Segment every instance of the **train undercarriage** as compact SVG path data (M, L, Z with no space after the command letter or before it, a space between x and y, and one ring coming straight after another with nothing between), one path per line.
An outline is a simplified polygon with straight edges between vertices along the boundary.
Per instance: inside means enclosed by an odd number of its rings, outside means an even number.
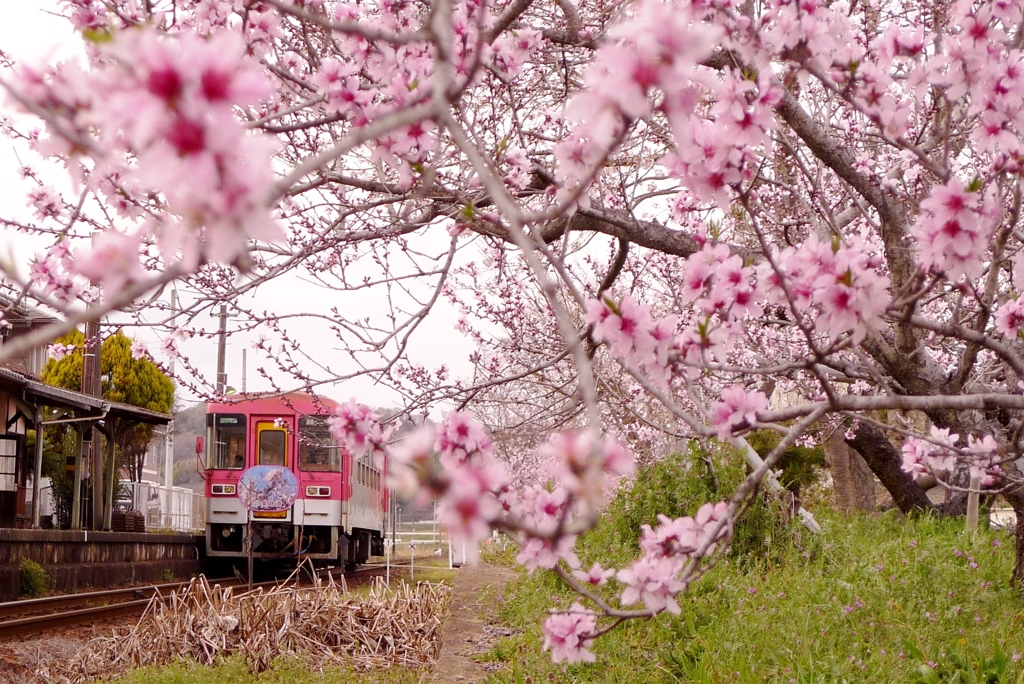
M297 526L290 523L268 522L252 522L253 558L263 561L281 561L299 557L337 561L351 567L365 563L372 556L384 555L383 537L379 531L354 528L347 534L341 533L340 528L328 526ZM207 526L207 543L208 555L212 557L243 558L247 555L245 525L221 523L212 523Z

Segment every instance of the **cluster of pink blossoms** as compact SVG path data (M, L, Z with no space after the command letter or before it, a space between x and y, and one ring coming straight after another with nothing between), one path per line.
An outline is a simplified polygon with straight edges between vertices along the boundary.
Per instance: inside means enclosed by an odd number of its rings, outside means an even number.
M74 352L77 348L73 345L65 345L61 343L55 343L48 346L48 356L55 361L59 361L69 354Z
M605 475L620 476L633 474L635 455L611 434L605 434L602 439L595 430L567 430L551 434L547 443L540 448L539 454L554 465L553 479L572 494L587 497L598 496ZM597 463L597 468L590 467L590 463Z
M688 376L695 377L700 365L710 361L725 362L728 354L742 337L743 328L742 321L746 316L761 316L764 294L760 291L754 268L744 265L741 257L731 254L726 245L706 243L700 251L688 257L683 265L681 296L684 304L691 306L698 315L697 324L682 331L678 343Z
M333 438L356 459L368 455L381 455L385 453L390 430L385 430L380 423L378 414L368 407L357 403L353 399L338 408L335 414L328 421L330 431Z
M881 260L865 242L855 237L825 243L812 233L799 247L788 247L780 251L773 251L772 257L775 267L768 263L761 265L760 281L765 285L768 304L804 311L816 311L814 328L834 340L847 333L855 345L865 338L868 332L882 326L881 318L890 302L888 277L878 272ZM786 288L792 300L787 298Z
M478 551L477 544L490 537L493 525L503 513L504 507L497 495L509 486L509 478L503 464L495 457L491 440L482 425L467 413L452 412L437 428L423 427L388 450L393 462L390 468L389 484L408 496L419 491L420 496L437 496L439 501L437 512L438 520L445 525L454 540L466 542L467 555L472 558ZM439 454L439 470L434 461L434 454Z
M143 340L133 340L131 347L131 354L132 358L138 360L149 356L148 346Z
M767 396L761 391L747 392L742 386L734 384L722 390L721 395L721 401L717 402L712 406L710 418L711 424L716 427L719 439L729 440L736 429L754 425L757 420L757 412L766 410L768 406Z
M580 122L554 149L562 185L559 193L564 196L588 185L597 162L612 149L627 120L646 118L652 111L651 99L656 89L664 92L663 109L691 111L698 99L692 84L708 80L696 65L711 53L721 34L717 27L692 21L695 12L687 5L673 7L655 0L638 3L633 19L609 33L616 41L601 47L584 75L585 88L569 103L566 111L567 119Z
M930 196L921 203L921 212L913 228L919 250L918 258L925 269L943 272L950 279L955 281L963 277L970 279L979 277L983 270L983 262L992 228L1000 211L998 204L992 194L984 195L976 189L966 189L959 178L953 177L945 184L934 187Z
M979 478L982 486L987 487L995 484L1000 469L998 463L998 445L992 435L978 439L969 435L966 448L957 450L956 445L960 438L958 434L950 434L949 429L942 429L932 426L928 440L915 437L907 437L902 447L902 470L910 474L916 481L930 475L940 477L953 472L959 459L965 457L968 461L971 476Z
M687 586L677 578L688 560L708 555L714 551L715 543L728 533L727 523L728 503L722 502L715 504L707 503L700 508L695 516L671 519L659 514L660 524L654 528L644 525L640 545L645 554L627 568L618 571L616 577L625 587L620 598L624 605L632 605L641 601L647 609L653 611L667 610L678 615L680 609L674 597Z
M674 344L676 316L667 316L654 321L649 306L638 304L631 296L625 296L619 304L607 299L589 301L584 321L593 326L593 336L596 341L608 344L611 354L618 359L639 369L644 369L655 380L667 385L669 377L669 352Z
M271 160L278 144L271 138L247 132L236 114L235 107L254 105L271 95L271 88L257 65L246 56L246 46L239 34L226 30L206 38L187 33L173 39L151 29L127 29L114 33L112 41L97 46L100 57L89 74L67 64L45 73L26 69L20 84L24 96L52 115L48 139L38 145L40 151L65 158L75 170L82 154L92 154L95 164L88 177L108 194L125 195L130 188L139 193L137 201L145 202L151 193L159 193L170 219L151 219L130 235L110 231L100 236L91 248L78 251L74 263L75 271L114 290L141 276L140 252L143 241L158 237L165 261L179 261L191 271L202 258L229 264L246 254L251 238L271 240L284 236L264 205L273 182Z
M1008 301L998 308L994 313L994 322L995 328L999 333L1008 337L1017 337L1022 329L1024 329L1024 299L1019 297Z
M538 568L553 569L561 559L572 569L578 569L581 563L574 551L576 535L556 534L559 529L570 521L570 508L572 500L565 487L557 486L549 490L537 484L526 489L515 509L521 519L538 534L524 534L521 540L521 549L515 560L532 572Z
M29 273L29 278L38 292L46 296L51 296L61 302L70 303L80 296L85 289L80 283L76 282L72 255L67 248L67 241L61 241L51 246L44 254L37 256L30 266Z
M545 634L544 649L551 651L552 660L557 663L564 660L569 663L584 662L594 662L596 657L589 649L597 629L596 616L577 602L566 612L554 613L544 621L543 628Z

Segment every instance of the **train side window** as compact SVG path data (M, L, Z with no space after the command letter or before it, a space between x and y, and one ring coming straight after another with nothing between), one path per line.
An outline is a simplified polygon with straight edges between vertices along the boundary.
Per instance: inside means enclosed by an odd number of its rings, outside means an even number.
M260 429L258 433L258 456L260 465L276 465L283 466L287 465L286 450L286 430L268 427Z
M213 414L208 416L207 433L208 448L207 453L207 469L243 469L246 464L246 416L239 414L235 415Z

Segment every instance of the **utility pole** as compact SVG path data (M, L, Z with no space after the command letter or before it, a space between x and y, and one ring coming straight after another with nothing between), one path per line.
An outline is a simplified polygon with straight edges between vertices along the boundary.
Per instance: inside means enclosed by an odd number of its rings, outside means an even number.
M227 311L226 304L221 303L219 313L218 350L217 362L216 393L217 397L224 397L227 385L225 367L226 343Z

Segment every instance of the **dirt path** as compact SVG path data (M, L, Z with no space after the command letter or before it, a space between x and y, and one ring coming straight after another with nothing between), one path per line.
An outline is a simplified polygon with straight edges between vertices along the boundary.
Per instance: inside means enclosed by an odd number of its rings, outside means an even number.
M507 567L487 564L480 564L472 566L463 566L454 580L449 614L445 619L441 629L442 651L426 681L436 684L482 682L488 674L496 669L495 664L474 661L471 657L480 655L491 649L499 638L511 635L512 631L496 625L497 613L507 582L516 576L515 570Z

